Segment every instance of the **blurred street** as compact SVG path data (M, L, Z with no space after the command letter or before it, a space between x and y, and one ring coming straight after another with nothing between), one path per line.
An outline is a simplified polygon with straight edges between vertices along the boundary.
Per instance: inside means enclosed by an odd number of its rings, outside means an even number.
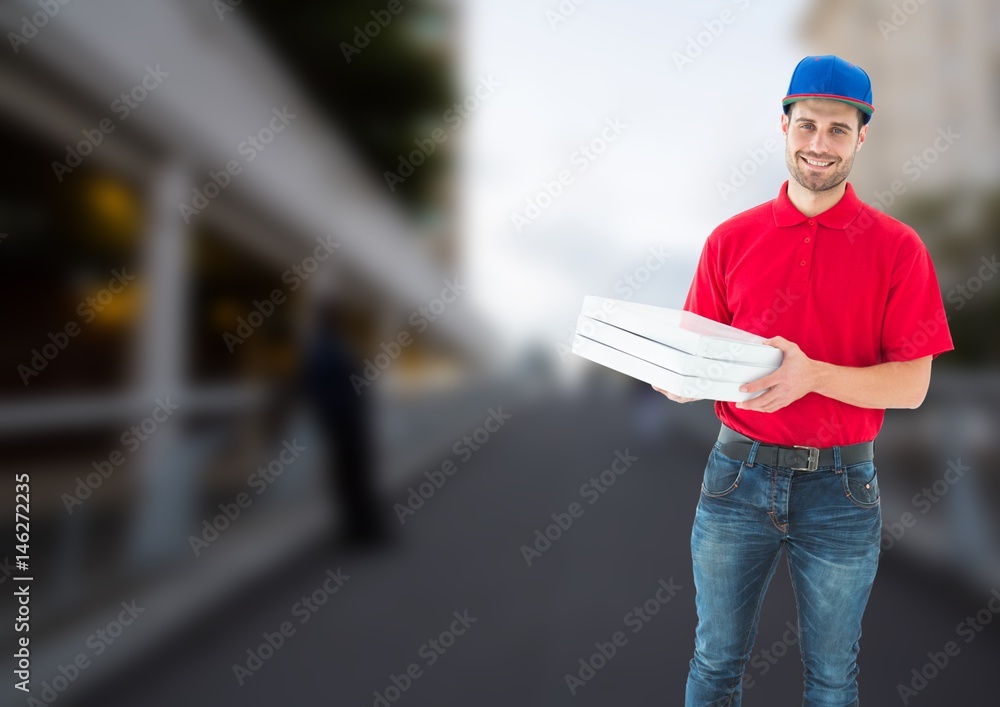
M90 693L78 703L108 707L230 704L267 707L284 704L291 693L297 704L368 705L414 662L424 671L399 700L399 705L479 705L486 707L619 704L623 694L635 705L680 705L693 638L694 612L688 543L703 463L717 425L707 402L680 407L640 388L622 392L602 377L578 395L546 390L533 399L496 390L482 405L501 405L512 417L488 444L488 453L474 458L403 525L399 543L384 552L355 554L315 546L283 562L279 576L243 588L237 598L207 612L157 653L128 669L128 678L111 689ZM911 669L927 663L927 653L956 638L955 626L990 597L957 591L938 574L916 567L895 551L883 558L866 615L861 657L860 690L865 705L898 704L897 683L909 684ZM796 704L802 687L798 645L781 644L796 616L787 571L779 568L766 599L745 693L744 705ZM961 652L911 704L992 706L1000 681L994 668L1000 658L1000 639L988 631L966 646L960 637ZM581 501L586 512L528 568L519 548L573 501ZM625 630L629 643L573 697L564 679L617 630ZM285 620L294 622L296 633L241 687L232 669ZM289 613L294 603L320 586L328 568L351 577L304 626ZM613 460L617 449L639 458L593 505L580 497L579 487ZM418 650L451 625L453 612L467 612L477 622L429 667ZM654 595L661 578L682 587L635 635L622 618ZM906 472L882 461L887 486L897 486ZM897 413L887 424L906 427L908 413ZM425 479L419 469L401 487Z

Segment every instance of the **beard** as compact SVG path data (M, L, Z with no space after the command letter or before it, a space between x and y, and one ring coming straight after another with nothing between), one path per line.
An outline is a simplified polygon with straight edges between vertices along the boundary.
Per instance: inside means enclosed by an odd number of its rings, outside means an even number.
M845 161L833 156L820 157L811 155L805 155L801 152L793 154L786 149L786 162L789 173L796 182L806 189L816 192L826 191L837 187L847 179L853 166L854 152ZM811 168L799 158L806 157L815 161L835 162L830 168L821 172Z

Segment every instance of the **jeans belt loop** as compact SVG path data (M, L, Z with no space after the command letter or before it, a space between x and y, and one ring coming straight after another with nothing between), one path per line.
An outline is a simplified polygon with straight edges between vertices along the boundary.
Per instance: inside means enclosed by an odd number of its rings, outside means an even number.
M761 443L758 441L754 440L751 447L748 457L747 461L747 465L752 467L758 450Z
M841 450L840 446L833 446L834 465L835 469L839 469L843 468L841 462Z

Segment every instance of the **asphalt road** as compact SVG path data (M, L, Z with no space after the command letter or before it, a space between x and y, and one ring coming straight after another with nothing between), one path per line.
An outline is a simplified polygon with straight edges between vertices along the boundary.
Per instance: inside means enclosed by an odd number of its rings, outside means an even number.
M497 400L511 416L401 527L398 542L387 551L355 554L323 546L299 552L268 579L245 589L228 604L178 633L174 640L105 689L75 696L78 703L115 707L188 707L304 705L530 707L636 705L680 706L696 623L688 541L704 461L717 426L708 403L680 407L641 389L622 395L596 385L580 395L527 401ZM961 596L950 579L919 570L888 553L883 560L866 614L860 661L862 705L994 705L1000 684L1000 630L988 624L968 644L955 628L968 615L986 607L990 596ZM802 665L796 647L782 640L795 614L787 571L779 569L765 602L744 705L800 705ZM916 695L903 702L897 689L950 641L956 641L960 650ZM232 669L285 623L294 631L241 682ZM320 590L330 569L349 577L313 611L302 611L300 600ZM568 527L527 561L522 547L553 522L555 512ZM611 486L581 488L620 457L630 464ZM580 659L586 660L623 633L611 659L591 661L600 668L580 678ZM638 616L634 607L644 604L656 611ZM420 483L426 467L415 469L412 483ZM391 501L406 501L405 487ZM566 675L579 678L570 689Z

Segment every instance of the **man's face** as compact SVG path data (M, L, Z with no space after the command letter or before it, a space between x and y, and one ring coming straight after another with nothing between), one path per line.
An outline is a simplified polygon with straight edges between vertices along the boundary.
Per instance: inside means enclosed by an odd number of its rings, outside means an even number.
M855 155L866 138L867 125L859 127L859 110L849 104L837 100L810 99L794 102L787 116L782 114L782 130L786 136L786 162L791 177L799 184L810 191L821 192L835 188L846 180L852 168Z

